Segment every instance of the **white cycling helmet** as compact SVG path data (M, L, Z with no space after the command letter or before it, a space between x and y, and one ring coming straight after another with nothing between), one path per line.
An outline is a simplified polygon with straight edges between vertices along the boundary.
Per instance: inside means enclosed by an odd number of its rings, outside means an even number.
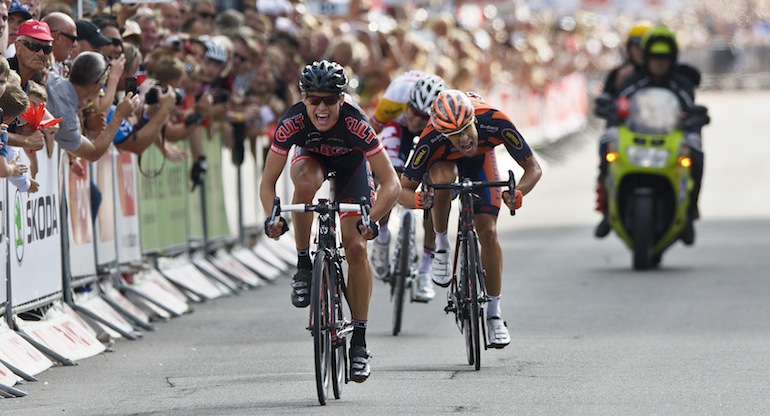
M419 111L428 114L434 101L440 92L448 88L447 87L443 79L436 75L428 75L417 80L410 91L409 104Z

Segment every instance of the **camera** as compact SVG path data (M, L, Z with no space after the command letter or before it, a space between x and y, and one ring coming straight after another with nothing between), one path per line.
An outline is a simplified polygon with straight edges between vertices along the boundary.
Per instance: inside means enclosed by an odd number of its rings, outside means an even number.
M147 92L145 96L145 104L150 104L150 105L158 103L159 92L161 91L161 87L154 87ZM176 105L179 106L184 98L185 94L183 90L178 88L174 89L176 100ZM168 89L168 87L164 87L161 92L165 93Z
M226 103L229 99L230 93L228 90L224 89L219 89L213 94L212 101L213 104Z

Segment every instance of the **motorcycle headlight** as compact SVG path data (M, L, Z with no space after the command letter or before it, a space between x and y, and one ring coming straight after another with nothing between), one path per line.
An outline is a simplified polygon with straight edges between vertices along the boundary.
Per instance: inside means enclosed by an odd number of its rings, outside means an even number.
M631 164L636 166L656 168L661 168L666 165L669 155L669 150L658 148L654 148L634 146L630 146L627 150L627 156Z

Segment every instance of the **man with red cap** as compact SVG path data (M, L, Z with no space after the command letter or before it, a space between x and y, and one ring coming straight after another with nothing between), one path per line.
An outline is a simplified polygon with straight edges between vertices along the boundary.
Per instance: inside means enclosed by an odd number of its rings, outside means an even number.
M21 84L27 91L27 83L36 72L46 68L53 48L52 44L53 38L47 23L36 20L27 20L19 26L18 34L15 41L16 57L9 59L10 67L17 71L21 78Z
M53 48L52 43L53 39L47 24L36 20L27 20L18 27L18 34L15 41L16 55L8 60L11 68L17 72L21 79L21 85L25 92L29 91L28 82L35 73L47 67L49 58ZM43 132L37 130L27 135L19 131L15 122L8 127L10 145L23 147L34 150L42 149L44 142Z

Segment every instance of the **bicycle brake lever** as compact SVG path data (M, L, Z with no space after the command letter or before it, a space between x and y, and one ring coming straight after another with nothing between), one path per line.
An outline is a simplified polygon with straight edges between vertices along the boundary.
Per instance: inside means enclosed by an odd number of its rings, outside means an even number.
M275 225L280 217L281 212L280 203L280 197L275 196L277 197L274 198L274 202L272 211L270 221L271 226Z
M508 170L509 175L508 186L509 188L509 192L514 200L514 205L515 203L515 194L516 180L514 174L512 170ZM515 209L510 209L510 214L511 216L515 216Z

